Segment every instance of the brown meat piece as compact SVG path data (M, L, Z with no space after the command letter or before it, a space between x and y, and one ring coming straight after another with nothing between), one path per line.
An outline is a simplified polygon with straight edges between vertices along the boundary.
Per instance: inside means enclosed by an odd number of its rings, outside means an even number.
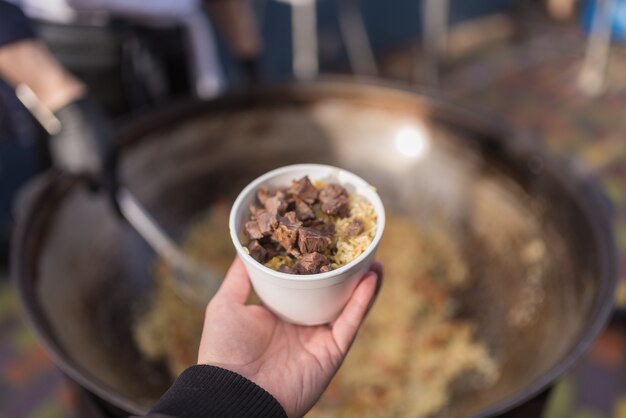
M250 255L250 256L260 263L264 263L266 259L267 253L266 249L262 246L260 244L257 240L253 240L248 243L247 247Z
M302 274L315 274L319 272L321 268L330 264L330 262L327 257L319 253L315 252L313 253L305 254L300 257L294 267L297 273Z
M325 222L319 219L315 219L307 224L305 222L305 226L313 228L317 230L323 234L326 235L332 236L335 232L335 228L334 224L325 223Z
M299 256L300 254L296 244L297 242L298 232L302 225L302 223L296 217L295 212L287 212L284 216L280 217L278 226L272 235L272 238L280 244L285 249L288 254L295 256Z
M313 219L315 218L315 214L312 208L308 204L298 197L295 197L295 210L297 218L302 221Z
M349 203L348 194L345 188L337 184L328 184L320 191L319 196L322 211L327 214L341 217L341 218L349 216Z
M267 211L271 214L276 215L280 215L284 214L286 210L288 205L285 193L279 191L273 196L268 198L265 202L265 207Z
M345 234L345 238L349 239L350 238L355 237L362 233L364 229L364 222L359 218L354 218L348 225L346 228Z
M261 205L265 205L266 200L271 196L270 192L268 188L264 186L263 186L258 189L258 190L256 194L257 199Z
M303 200L307 203L312 204L317 200L318 195L318 191L316 187L312 184L308 176L305 176L297 181L293 181L291 186L289 192L297 196Z
M287 253L297 255L297 250L295 246L297 241L298 233L298 227L286 225L282 223L273 231L272 238L277 242L285 249Z
M316 252L323 253L332 245L332 238L328 235L322 233L316 229L303 227L299 230L298 239L298 245L301 253L303 254Z
M335 183L329 183L323 187L319 193L319 198L321 202L324 202L325 200L332 199L342 196L344 197L348 197L348 192L344 187L339 184Z
M266 259L269 260L278 255L279 255L280 251L277 249L275 244L270 242L263 244L263 248L266 250L267 254Z
M257 216L262 210L264 210L255 205L250 205L249 207L250 215L250 219L255 221Z
M281 272L291 274L295 274L295 270L291 267L285 264L283 264L278 267L278 271Z
M250 239L252 240L261 239L263 236L262 232L260 231L258 223L255 221L249 221L245 223L244 227L244 231L246 235Z
M320 268L320 273L322 273L327 272L332 270L332 268L330 264L326 265L325 265Z
M269 236L274 230L278 225L278 220L276 216L272 214L265 210L263 210L257 213L257 221L258 227L262 236Z
M279 223L284 224L288 226L294 227L298 227L302 226L302 222L299 221L295 212L291 211L286 213L285 214L284 216L279 218Z

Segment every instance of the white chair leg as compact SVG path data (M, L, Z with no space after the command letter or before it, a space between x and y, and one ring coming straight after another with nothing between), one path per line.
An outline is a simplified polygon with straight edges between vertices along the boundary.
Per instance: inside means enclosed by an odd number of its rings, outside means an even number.
M422 0L422 52L423 56L421 68L416 65L414 76L415 80L422 80L427 84L431 86L439 86L439 75L441 56L445 52L447 43L449 7L449 0Z
M207 19L203 12L195 15L187 17L183 22L183 26L186 32L190 55L190 61L195 94L198 98L207 99L217 96L225 89L226 83L220 62L214 35Z
M372 48L367 33L359 7L358 0L339 0L339 23L342 36L346 45L347 53L353 73L375 76L379 73Z
M291 5L292 17L292 49L293 53L292 62L293 72L296 79L303 80L316 78L319 72L317 30L316 7L315 0L292 0L287 2Z

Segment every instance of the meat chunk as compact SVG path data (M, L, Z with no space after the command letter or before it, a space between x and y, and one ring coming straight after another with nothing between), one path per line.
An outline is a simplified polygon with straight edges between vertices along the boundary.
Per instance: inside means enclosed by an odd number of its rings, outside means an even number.
M255 221L257 216L262 210L264 210L255 205L250 205L249 207L250 215L250 219Z
M297 273L302 274L314 274L319 273L322 267L330 265L330 260L322 254L315 252L314 253L304 254L300 257L294 267Z
M274 230L278 225L278 220L276 215L272 214L265 210L261 210L263 211L258 212L256 217L259 230L262 236L269 236Z
M249 221L245 223L244 227L244 231L246 235L249 239L254 240L260 239L264 236L263 235L259 228L257 221Z
M299 230L298 239L298 245L300 252L304 254L317 252L320 253L324 253L331 246L332 242L331 236L322 233L316 229L303 227Z
M316 187L312 184L308 176L305 176L300 179L292 182L289 192L297 196L304 201L309 204L313 204L317 199L318 195L318 191Z
M324 213L331 215L337 216L341 218L344 218L350 215L349 206L349 201L347 197L340 197L333 199L327 201L321 204L321 208Z
M288 204L285 193L279 191L273 196L266 199L265 203L265 207L268 212L274 215L280 215L284 214L287 208Z
M258 191L256 195L257 199L261 205L265 205L266 200L271 196L270 192L268 188L264 186L261 186Z
M291 211L290 212L286 212L284 216L279 218L279 223L294 227L298 227L302 226L302 222L297 219L297 216L295 212Z
M272 238L277 242L285 249L287 253L296 256L301 255L296 244L299 230L303 224L297 218L295 212L287 212L285 215L279 218L277 227L272 234Z
M263 244L263 248L265 249L267 254L266 256L266 260L270 260L274 257L280 254L280 251L277 249L275 244L271 242L270 242Z
M266 249L256 240L251 240L247 246L250 256L260 263L264 263L266 259L267 253Z
M349 203L348 194L345 188L337 184L328 184L320 191L319 196L322 211L327 214L341 217L341 218L349 216Z
M332 270L332 268L330 264L329 264L321 267L319 272L322 273L324 273Z
M344 187L339 184L333 183L329 183L323 187L319 193L319 198L322 203L327 200L336 198L341 196L348 197L348 192Z
M307 224L305 224L305 226L313 228L326 235L332 236L335 231L335 227L334 224L326 223L318 218Z
M345 238L348 239L355 237L362 233L364 229L364 222L359 218L354 218L348 225L346 228L345 234Z
M281 223L274 231L272 234L272 239L278 243L285 249L287 253L294 255L299 255L299 252L297 250L296 245L298 234L298 227L286 225Z
M295 270L291 267L285 264L283 264L278 267L278 271L281 272L291 274L295 274Z
M295 199L295 210L297 218L302 221L313 219L315 218L315 214L312 208L304 201L297 196Z

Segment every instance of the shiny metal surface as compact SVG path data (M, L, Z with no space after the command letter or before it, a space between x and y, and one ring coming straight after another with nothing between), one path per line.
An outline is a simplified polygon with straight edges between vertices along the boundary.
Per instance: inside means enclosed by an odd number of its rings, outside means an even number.
M460 296L462 315L472 319L502 366L502 375L497 385L488 391L459 391L445 417L492 417L538 394L567 368L586 349L602 327L610 311L616 275L613 243L601 195L587 179L525 144L494 123L432 99L389 87L338 82L320 82L264 89L246 96L233 96L207 103L186 104L151 116L126 130L122 169L129 188L173 237L180 237L188 221L222 197L233 198L251 179L275 167L302 162L326 163L347 168L376 186L389 213L401 214L424 226L443 221L447 232L459 242L474 281ZM142 359L130 332L137 314L145 310L154 284L150 274L155 255L130 228L117 221L103 199L92 197L67 178L50 173L35 184L24 201L21 219L13 243L13 274L32 323L62 369L75 380L106 401L133 413L143 413L171 382L165 369ZM546 243L547 263L539 277L533 277L523 263L524 243L537 238Z

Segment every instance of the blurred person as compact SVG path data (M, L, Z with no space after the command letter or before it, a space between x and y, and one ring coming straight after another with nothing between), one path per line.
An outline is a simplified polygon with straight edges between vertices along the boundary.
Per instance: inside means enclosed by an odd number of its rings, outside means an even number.
M382 279L382 265L374 264L357 286L340 316L330 324L315 326L300 326L283 321L263 306L245 304L251 290L251 284L242 262L236 258L218 291L207 306L198 356L198 364L185 370L155 405L148 416L152 418L175 417L181 418L228 417L301 417L315 404L344 360L368 311L373 303ZM27 19L16 6L0 0L0 75L15 86L27 86L44 108L54 114L60 123L60 130L51 134L50 145L55 163L65 171L85 179L95 186L102 186L110 190L114 185L114 167L107 163L112 152L112 131L105 117L88 99L85 86L60 66L44 45L36 39Z
M17 0L11 0L20 2L27 15L40 21L69 25L77 24L98 25L104 26L112 19L121 19L154 29L182 28L185 35L183 49L187 50L191 69L192 89L198 97L206 99L220 94L226 87L225 77L220 62L217 46L212 27L206 15L202 0ZM245 71L248 78L256 78L258 74L256 63L261 52L260 36L249 0L204 0L209 6L218 27L229 45L233 55Z
M33 92L42 108L51 113L60 124L60 129L51 133L49 148L55 162L63 170L86 180L90 184L110 187L115 184L112 163L113 147L112 130L106 116L87 98L87 90L83 83L61 67L45 46L37 40L28 20L19 8L5 1L0 0L0 76L14 87L25 86Z
M63 128L51 138L50 149L54 159L62 169L86 179L93 185L99 184L114 188L115 184L112 133L110 125L103 113L86 97L87 88L82 82L61 66L43 43L36 39L33 29L19 9L14 5L18 0L2 1L0 33L0 76L14 86L26 85L33 91L43 107L54 114ZM210 27L198 0L68 0L22 0L23 7L35 18L45 18L60 23L74 21L92 22L106 20L109 16L120 15L141 20L156 26L162 25L181 24L187 28L195 54L196 69L199 75L196 79L196 91L200 97L209 97L219 93L224 87L224 80L220 70ZM213 8L221 17L226 29L229 18L234 27L230 31L231 47L241 56L250 76L255 76L256 70L253 63L260 52L260 45L253 16L247 0L220 0Z
M330 324L315 326L298 326L282 320L261 305L245 305L251 290L249 278L241 260L236 258L218 291L207 306L198 356L198 365L186 369L152 409L148 417L206 418L237 417L301 417L309 411L321 396L345 358L368 311L374 302L382 279L382 266L376 262L357 286L340 316Z

